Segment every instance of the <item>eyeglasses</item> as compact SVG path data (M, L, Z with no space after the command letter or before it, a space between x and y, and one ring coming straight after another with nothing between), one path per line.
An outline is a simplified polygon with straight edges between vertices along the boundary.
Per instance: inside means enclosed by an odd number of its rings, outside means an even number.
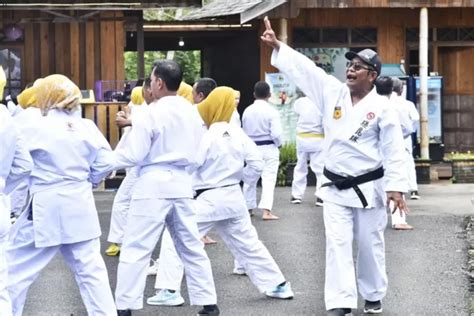
M374 68L358 62L356 62L351 61L346 64L347 69L351 68L352 67L355 71L359 71L363 69L366 70L370 71L374 71L375 70Z

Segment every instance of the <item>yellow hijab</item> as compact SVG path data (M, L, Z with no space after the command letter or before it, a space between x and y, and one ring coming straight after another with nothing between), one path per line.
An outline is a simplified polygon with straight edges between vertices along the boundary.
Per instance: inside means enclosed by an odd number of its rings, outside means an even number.
M36 93L35 89L32 85L32 87L26 89L21 92L17 97L18 105L19 105L24 109L29 108L27 107L33 106L33 107L37 106Z
M220 122L229 122L231 118L232 114L235 109L235 92L232 88L223 86L216 88L209 94L207 98L197 105L198 111L205 123L207 127L211 126L213 123Z
M135 105L140 105L144 103L143 91L143 87L141 86L137 86L133 88L131 94L131 102Z
M81 93L79 89L70 79L63 75L58 74L54 74L35 81L33 86L36 91L36 97L38 106L41 110L42 114L46 115L49 109L53 108L65 110L71 112L77 110L80 104L79 101L81 97Z
M187 99L192 105L194 102L192 94L192 90L193 90L192 86L191 86L183 81L182 81L177 91L177 95L180 96L185 97L183 98Z
M3 98L4 88L6 85L6 77L5 73L1 64L0 65L0 100L4 99Z

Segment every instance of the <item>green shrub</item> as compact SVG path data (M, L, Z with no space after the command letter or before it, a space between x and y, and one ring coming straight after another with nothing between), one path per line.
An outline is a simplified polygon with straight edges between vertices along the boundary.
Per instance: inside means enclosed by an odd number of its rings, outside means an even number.
M290 163L296 163L297 159L296 150L296 143L294 142L289 142L291 143L286 143L281 146L280 149L280 160L277 178L277 185L281 186L285 186L286 182L286 173L287 165Z

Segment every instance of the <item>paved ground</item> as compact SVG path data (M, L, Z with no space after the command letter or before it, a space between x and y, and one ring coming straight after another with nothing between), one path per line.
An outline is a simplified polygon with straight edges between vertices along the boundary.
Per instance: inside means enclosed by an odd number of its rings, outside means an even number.
M463 218L474 210L470 200L474 198L474 185L440 183L420 186L421 201L408 201L412 211L408 221L417 228L410 232L386 231L387 253L387 266L389 278L389 290L384 303L384 315L468 315L468 280L463 270L466 264L466 243L463 233ZM217 245L208 246L207 250L212 262L220 307L223 315L324 315L324 229L322 219L322 208L314 206L312 192L307 192L304 204L294 206L289 203L290 188L277 188L275 196L275 213L281 216L281 221L265 222L256 216L253 220L261 239L267 246L293 287L295 298L289 302L269 299L258 293L246 277L232 275L232 258L216 234L210 235L220 241ZM31 288L24 315L38 316L47 315L87 315L72 275L58 255L49 265ZM96 199L103 231L102 248L106 247L105 238L108 231L111 203L114 193L108 192L97 192ZM194 315L198 308L187 304L182 307L172 308L147 306L133 315ZM105 257L113 290L115 287L117 258ZM154 279L149 276L145 296L152 295ZM188 302L185 286L182 293ZM354 315L362 314L360 308Z

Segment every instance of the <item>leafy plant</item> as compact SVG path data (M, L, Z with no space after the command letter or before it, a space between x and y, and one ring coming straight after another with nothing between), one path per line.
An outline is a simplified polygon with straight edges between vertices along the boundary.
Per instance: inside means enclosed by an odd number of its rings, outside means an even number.
M173 59L183 68L183 79L186 83L193 84L196 80L200 78L201 66L201 51L176 51L173 55ZM137 58L137 52L124 52L125 66L125 80L134 80L138 79ZM152 70L153 64L157 59L165 59L167 56L167 52L161 51L144 51L145 77L149 76Z
M470 152L472 151L468 151L464 153L460 152L454 152L448 153L444 155L444 160L449 160L447 161L454 160L460 160L473 159L474 161L474 153Z
M286 178L287 168L288 164L295 163L296 163L297 159L296 152L296 143L294 142L289 142L291 143L286 143L281 146L280 151L280 160L278 172L277 177L277 185L282 186L286 185Z

